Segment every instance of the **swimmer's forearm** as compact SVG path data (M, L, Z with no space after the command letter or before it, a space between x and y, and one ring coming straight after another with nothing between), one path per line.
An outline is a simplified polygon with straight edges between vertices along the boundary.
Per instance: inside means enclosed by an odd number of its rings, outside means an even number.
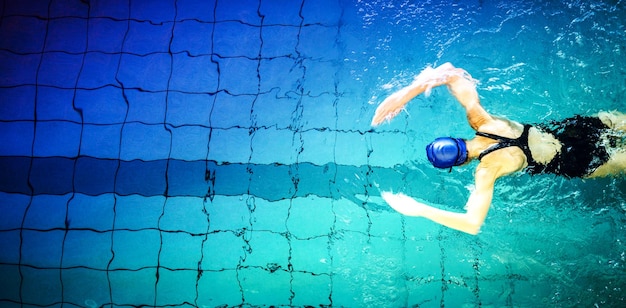
M417 75L412 83L389 96L379 105L372 120L371 125L376 126L386 121L391 121L404 107L410 100L423 93L428 96L431 89L438 86L445 84L449 81L450 75L446 74L447 71L455 68L450 63L446 63L435 69L431 67L425 68L418 76Z
M479 232L482 222L478 222L466 213L459 213L443 210L430 206L423 204L423 207L421 215L417 215L428 219L432 221L453 229L454 229L470 234L475 235Z
M408 216L423 217L447 227L474 235L478 233L483 222L483 220L479 219L474 215L467 213L457 213L439 209L416 200L403 194L395 194L388 192L383 192L381 195L386 202L395 210L404 215Z
M392 94L383 101L376 110L371 125L376 126L386 121L390 121L394 117L402 110L407 103L426 89L423 85L413 82L411 85L407 86Z

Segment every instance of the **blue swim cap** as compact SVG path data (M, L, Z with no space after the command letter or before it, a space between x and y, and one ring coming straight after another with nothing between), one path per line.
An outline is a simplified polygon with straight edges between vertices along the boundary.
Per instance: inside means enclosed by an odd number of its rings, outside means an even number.
M444 169L450 168L454 166L458 166L466 162L468 155L466 144L464 140L459 138L441 137L436 139L426 147L427 157L434 167Z

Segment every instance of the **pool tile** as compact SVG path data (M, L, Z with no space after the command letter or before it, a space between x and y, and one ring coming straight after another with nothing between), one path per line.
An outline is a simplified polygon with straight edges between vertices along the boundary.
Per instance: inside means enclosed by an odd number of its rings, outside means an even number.
M67 208L70 194L57 196L55 195L40 195L32 198L32 202L27 210L23 225L24 228L28 228L42 230L46 230L56 228L65 229Z
M57 121L66 120L76 122L81 122L81 117L79 111L75 109L71 103L66 103L74 101L76 93L75 89L62 89L50 87L39 87L37 91L36 101L37 119L40 120L59 120Z
M277 96L276 89L270 93L259 95L252 110L252 115L256 121L258 127L269 127L273 126L279 129L293 129L294 121L293 119L296 115L296 108L298 108L298 98L281 97Z
M244 301L240 284L239 275L238 271L234 270L204 271L198 282L198 306L234 306L241 305Z
M271 25L267 25L262 28L261 36L262 34L263 43L261 47L261 56L265 59L272 60L277 57L292 57L296 55L296 47L298 44L298 36L300 28L296 26ZM282 14L279 16L288 16L283 14ZM261 2L265 4L265 1ZM268 22L266 18L266 23Z
M195 286L195 276L197 276L197 272L196 270L201 259L201 251L203 236L193 236L190 234L182 232L178 233L172 232L174 233L163 233L162 235L163 241L159 258L161 266L172 270L183 269L187 269L189 273L194 276L185 280L189 283L193 282ZM163 272L169 272L167 269Z
M316 274L295 272L293 275L293 280L291 283L294 295L293 302L293 306L302 307L312 307L325 305L331 307L331 278L327 275L318 275Z
M239 187L239 190L247 191L249 193L260 198L266 198L272 201L280 200L294 195L295 189L292 176L294 171L290 168L286 166L282 168L276 168L277 165L273 164L265 164L261 165L252 165L252 171L246 173L246 178L250 179L249 186ZM226 181L229 179L222 179L222 176L219 176L219 181Z
M144 229L158 229L158 221L163 212L163 208L165 203L165 198L161 196L149 197L145 197L137 195L133 195L129 196L116 196L115 213L115 228L119 230L120 229L139 230Z
M303 131L302 136L304 146L304 150L298 157L299 162L310 162L317 165L322 165L335 161L335 147L334 147L336 135L334 132L326 131L321 132L316 130L304 132Z
M72 196L67 207L67 218L69 222L69 227L76 229L92 229L98 231L109 231L113 229L115 210L114 206L115 202L114 195L110 193L96 196L89 196L81 194L76 194Z
M215 97L211 97L206 103L212 102L213 106L210 111L210 121L209 123L212 128L218 128L225 129L238 126L242 126L247 127L252 124L251 114L252 106L255 102L255 97L246 95L234 95L224 92L218 92Z
M306 73L303 80L303 86L308 95L317 100L326 101L321 98L329 97L331 102L338 98L335 93L337 91L336 87L338 82L335 73L337 70L337 63L328 61L303 60L303 65L306 69Z
M83 124L83 130L80 151L81 155L101 158L116 159L120 157L120 141L122 124L108 125L97 125Z
M124 195L138 194L144 196L165 195L167 188L166 176L167 166L167 160L151 160L145 161L137 159L130 161L121 161L116 173L116 181L115 189L117 194Z
M190 57L185 54L175 54L173 57L172 77L169 85L171 90L186 92L212 94L218 91L218 79L222 78L218 71L218 65L212 61L210 56L206 56Z
M129 28L128 22L124 20L114 20L107 18L91 18L88 25L89 29L88 34L88 43L87 50L102 53L116 53L121 51L125 36ZM119 55L114 55L115 58L119 59ZM117 64L112 67L117 68Z
M371 143L373 146L372 152L369 158L369 163L372 165L384 167L392 167L399 162L397 160L403 160L404 154L406 150L411 148L411 144L407 144L406 138L401 132L395 133L373 134L371 136Z
M112 159L96 159L96 158L81 156L76 162L74 176L74 188L75 192L79 192L88 195L95 196L104 193L111 193L115 191L115 173L117 172L118 162Z
M19 248L21 244L20 230L12 230L10 231L0 231L0 246L4 248L0 253L0 260L5 264L20 264L20 253ZM0 228L4 229L8 229L6 225L0 225ZM21 223L21 217L19 217L20 221ZM19 229L19 225L18 227L15 229ZM2 273L1 269L0 273Z
M364 257L364 248L367 244L368 235L356 232L340 232L334 238L331 252L333 260L333 281L332 285L333 305L342 306L350 306L359 305L365 296L363 287L367 274L370 270L369 268L361 268L360 265L367 264L362 258Z
M341 198L333 203L333 214L337 217L334 225L335 231L351 231L363 233L366 233L369 227L366 210L358 204L344 198Z
M76 90L75 108L81 110L84 122L92 124L120 124L125 121L128 108L122 92L120 89L112 87L106 87L101 89L89 90Z
M258 27L234 21L227 21L225 22L220 22L215 24L213 42L213 52L222 58L231 57L243 57L253 59L259 57L261 42L261 34L260 27ZM220 18L218 14L218 19Z
M259 0L243 0L238 2L217 1L217 4L215 10L216 21L242 21L240 22L256 25L260 24L261 19L257 12L259 5Z
M442 307L442 295L443 291L441 279L437 277L437 280L429 281L425 280L413 281L407 282L407 303L409 307Z
M219 163L228 162L232 163L243 162L247 162L249 159L251 154L249 130L242 128L233 128L226 130L213 130L209 146L209 152L208 159L213 160Z
M61 51L69 53L81 53L85 51L87 46L87 27L88 23L86 19L73 17L62 17L64 18L52 19L48 22L45 49L47 51ZM61 74L56 75L61 77Z
M250 228L250 211L246 203L248 201L245 197L239 196L228 197L226 196L216 196L214 200L206 207L209 214L210 223L209 221L210 232L211 231L241 230Z
M174 20L176 9L175 2L168 0L134 0L130 2L130 8L131 18L139 20L147 20L156 23L161 23Z
M302 97L302 103L304 106L302 109L302 129L334 129L337 124L337 114L336 97L329 93L321 93L310 96Z
M49 3L37 3L15 2L9 2L5 4L5 5L3 14L8 15L26 15L44 17L48 16L49 7Z
M49 283L53 281L58 282L61 276L59 269L37 269L23 266L20 273L23 278L22 281L22 287L20 291L22 298L27 298L29 299L28 303L34 306L43 306L48 305L51 303L58 303L62 302L62 287L60 283ZM58 267L58 263L56 265L52 267Z
M286 223L290 233L297 238L304 239L319 236L325 236L329 235L335 219L331 209L331 204L319 198L311 196L306 198L293 198L290 210L290 214ZM312 216L316 219L311 220Z
M0 199L4 200L4 202L0 203L0 212L4 214L0 218L0 230L5 230L16 229L20 228L28 205L31 201L31 197L23 194L0 192Z
M274 163L287 164L293 164L296 160L297 153L293 143L298 141L294 141L294 134L289 130L279 130L274 128L258 129L252 137L251 143L252 153L250 159L251 162L259 164L270 164Z
M173 93L169 93L167 97L167 105L166 122L175 126L190 125L199 125L208 126L213 108L213 96L202 94L187 94L177 93Z
M111 300L108 298L110 287L106 271L98 272L85 268L63 269L62 280L64 288L64 299L66 302L70 302L86 306L92 302L98 307ZM72 290L81 290L81 292L75 292Z
M163 307L181 306L187 303L194 303L196 296L197 271L182 270L178 270L175 268L170 269L159 269L159 279L156 285L156 305Z
M167 176L168 186L168 196L192 196L205 198L209 193L209 187L212 187L212 183L207 178L207 168L210 168L210 163L203 160L192 161L194 162L170 159L168 162Z
M83 266L95 269L106 270L107 267L113 255L111 254L112 241L110 233L100 233L84 230L70 230L66 235L63 248L65 252L63 258L63 267L78 267Z
M35 195L44 194L61 195L71 193L73 188L73 176L75 164L72 158L54 157L52 158L34 158L32 162L32 168L29 177L29 183L31 186Z
M473 293L472 285L467 282L463 277L452 277L452 279L447 281L445 292L445 296L443 299L443 305L447 307L480 306L480 299L476 297Z
M402 220L402 216L394 212L390 211L370 211L369 216L373 223L370 230L370 234L373 236L377 236L383 238L388 238L399 239L403 238Z
M300 98L302 90L297 87L302 84L305 73L305 69L302 64L291 58L283 57L268 59L262 59L259 64L260 84L260 93L267 93L272 91L276 91L278 92L272 95L276 98L285 98L285 97L296 100Z
M202 234L206 233L209 227L208 219L210 219L211 212L208 217L204 212L205 210L202 198L192 197L168 197L162 214L159 221L159 228L164 231L180 232L180 231L193 234Z
M23 230L21 236L22 236L21 245L21 262L24 264L28 264L34 267L47 268L59 268L61 264L61 257L63 248L63 239L65 234L65 230L39 231ZM33 279L26 274L26 279Z
M20 86L22 87L10 88L0 88L0 95L3 99L0 102L0 121L34 120L35 112L35 93L34 86ZM65 107L68 104L58 104Z
M343 96L338 99L337 104L337 129L341 130L354 131L367 132L373 129L370 124L372 119L374 107L371 112L366 109L366 102L358 100L356 97L351 97L352 93L350 95L342 94ZM347 95L351 98L346 98Z
M407 280L421 284L425 284L434 281L441 281L441 271L442 253L440 243L435 239L427 239L418 240L412 239L405 240L403 250L403 254L406 261L404 265L404 269Z
M322 236L308 239L301 239L293 238L290 240L291 248L291 262L295 271L312 273L316 275L326 274L329 275L332 269L331 266L331 261L329 252L331 243L328 236Z
M331 27L316 25L312 25L305 27L303 27L300 33L300 40L297 49L300 56L305 59L310 58L314 60L328 60L335 61L340 60L340 51L337 42L339 36L337 27Z
M122 303L154 303L156 294L154 293L155 287L157 284L157 272L155 268L150 267L132 271L130 270L118 270L109 272L108 278L111 286L125 286L123 287L116 287L111 289L110 297L107 297L107 302ZM137 290L146 290L143 292L137 292ZM146 258L141 256L136 256L139 258Z
M4 15L2 23L0 27L0 48L18 53L37 53L42 52L46 35L46 30L47 22L38 18L27 16L10 16ZM6 10L4 13L9 14ZM37 6L32 5L33 8Z
M302 15L306 24L319 23L329 25L335 25L339 23L341 15L343 11L341 1L337 0L323 0L315 2L308 2L304 1L302 9Z
M289 266L288 262L289 256L290 246L285 235L264 231L251 230L244 236L248 238L249 247L245 247L248 249L246 256L242 261L243 266L264 268L270 272L276 270L276 272L286 271Z
M127 122L142 122L146 124L151 124L164 123L166 115L166 93L157 93L145 92L134 90L128 90L128 89L123 92L126 96L129 102L133 102L128 107L128 111Z
M112 261L108 266L109 269L117 270L121 269L130 270L139 270L143 268L153 268L154 264L152 262L158 258L161 239L159 230L145 230L135 231L117 230L113 232L113 240L112 249L115 256Z
M176 14L177 20L181 20L194 19L203 22L212 22L215 8L216 1L206 1L184 0L180 0L176 2Z
M73 87L76 83L83 61L83 55L72 55L60 52L48 52L43 54L43 57L38 76L38 82L41 84L63 88Z
M31 122L0 122L0 139L4 141L1 148L0 146L0 154L8 156L32 156L33 152L34 124Z
M192 56L209 55L211 54L213 47L211 39L213 32L214 25L212 23L202 22L198 20L182 20L184 21L177 22L174 27L171 45L171 50L173 53L177 53L181 52L188 53ZM202 3L198 3L198 5L202 5ZM182 16L178 16L179 20Z
M80 138L81 128L80 124L65 122L54 121L52 122L38 122L35 135L34 156L51 156L74 157L78 154L78 148L80 144Z
M298 1L288 1L288 2L277 0L264 0L260 2L259 13L264 16L263 21L265 25L278 25L283 26L288 25L295 26L299 26L303 19L299 16L301 12L302 3Z
M122 51L136 55L146 55L150 53L168 53L172 34L173 24L169 23L165 24L154 24L147 22L130 21L129 28L124 40Z
M335 154L334 153L335 163L343 165L351 165L358 166L372 164L371 160L368 161L368 138L361 134L354 132L337 133L337 138L334 146Z
M246 257L247 253L243 250L248 248L243 238L235 235L231 232L216 232L208 234L203 247L203 256L201 268L206 272L211 271L220 271L238 268L241 259Z
M268 306L272 305L281 306L287 306L291 295L290 288L290 282L291 278L289 274L281 270L271 273L263 269L253 268L246 268L239 271L239 277L243 291L243 295L246 300L246 303L252 306Z
M129 161L134 159L149 160L154 160L163 159L169 157L171 142L171 134L167 131L163 125L147 125L136 123L127 123L122 129L121 152L120 159Z
M259 88L260 78L258 70L259 63L258 61L245 58L219 58L218 63L220 72L219 79L219 89L227 91L229 94L238 95L253 95L259 93Z
M82 2L66 2L60 1L51 3L49 10L49 17L53 18L64 17L72 16L73 17L87 18L89 14L89 4Z
M0 281L0 297L9 301L20 302L20 285L23 280L20 271L20 267L16 264L17 265L0 264L0 275L5 278Z
M127 54L122 55L121 60L120 68L117 75L119 82L126 88L136 88L147 91L162 91L168 88L168 79L171 74L171 55L158 53L142 56Z
M210 168L213 179L211 185L211 193L213 197L218 198L214 195L221 195L227 197L237 197L240 201L247 200L248 186L241 184L250 179L250 171L247 164L235 163L225 163L225 164L209 160L209 164L216 167Z
M81 73L78 80L78 87L91 89L100 88L109 85L120 86L116 79L119 67L120 58L120 54L89 53L85 55Z
M2 61L3 68L0 72L0 78L3 82L4 87L31 85L38 84L37 75L41 61L42 54L32 54L18 55L4 50L0 50L0 58Z
M90 3L90 15L93 17L103 17L113 19L128 20L130 12L129 11L130 6L129 5L130 0L111 0L106 2L96 2Z
M208 147L210 128L198 126L183 126L172 129L172 150L170 156L171 159L177 159L189 161L206 159L208 151Z
M260 198L256 198L255 205L255 210L251 213L252 227L254 230L267 231L278 233L284 233L287 231L285 222L287 219L289 212L290 200L268 201Z

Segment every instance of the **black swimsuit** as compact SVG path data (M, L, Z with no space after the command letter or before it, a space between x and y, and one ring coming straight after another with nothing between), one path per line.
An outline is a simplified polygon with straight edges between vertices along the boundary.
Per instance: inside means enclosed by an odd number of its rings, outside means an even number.
M477 131L476 135L492 139L499 142L484 151L478 156L479 160L489 153L506 147L517 146L523 151L526 157L528 166L526 169L530 174L549 173L570 177L583 177L589 175L600 166L608 161L610 157L605 148L600 142L601 134L609 129L600 119L593 117L576 116L557 122L552 122L547 125L537 125L541 130L551 134L562 143L561 151L547 164L542 164L535 161L532 156L528 143L528 136L531 125L526 124L522 134L517 140Z

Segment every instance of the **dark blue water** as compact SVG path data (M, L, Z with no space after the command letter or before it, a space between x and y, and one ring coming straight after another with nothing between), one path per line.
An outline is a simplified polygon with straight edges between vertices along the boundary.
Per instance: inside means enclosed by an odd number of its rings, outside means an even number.
M461 211L473 183L473 165L447 173L434 170L425 159L423 147L437 136L471 137L462 109L443 88L416 99L391 123L372 129L369 125L378 102L405 85L425 67L450 62L467 70L477 80L482 103L490 112L524 122L534 123L605 110L624 110L626 27L626 6L620 1L424 1L251 1L146 0L88 1L0 1L0 304L4 307L266 307L477 307L622 307L626 301L625 188L624 179L579 180L521 174L498 180L491 210L481 233L474 238L419 218L406 218L390 210L380 198L380 190L400 191L450 210Z

